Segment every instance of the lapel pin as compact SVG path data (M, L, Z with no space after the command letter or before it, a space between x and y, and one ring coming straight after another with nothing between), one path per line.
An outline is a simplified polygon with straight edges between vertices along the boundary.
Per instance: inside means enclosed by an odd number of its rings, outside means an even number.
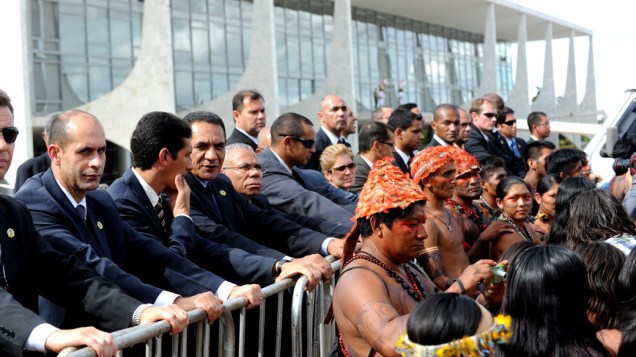
M15 236L15 232L12 228L8 228L7 230L7 234L9 238L14 238Z
M227 191L221 190L219 192L222 196L226 196L227 193L225 192Z
M97 221L97 225L100 230L103 229L103 223L102 225L101 221Z

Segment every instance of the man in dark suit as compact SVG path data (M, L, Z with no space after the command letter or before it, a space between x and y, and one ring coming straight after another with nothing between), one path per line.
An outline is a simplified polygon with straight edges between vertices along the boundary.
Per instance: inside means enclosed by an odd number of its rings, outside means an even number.
M262 295L257 285L239 287L195 265L186 259L173 253L156 241L140 235L122 220L112 199L105 191L97 189L104 169L106 140L103 128L95 117L85 112L73 110L58 114L52 123L49 135L50 145L48 151L52 161L51 169L28 180L15 197L26 205L32 213L36 227L41 235L56 249L68 255L74 255L132 296L142 301L160 304L175 303L186 310L199 307L207 311L209 319L214 320L221 312L221 301L234 296L247 296L251 302L259 301ZM47 303L46 308L51 318L72 320L82 315L81 311L70 311L66 314ZM185 298L161 289L172 290L189 298Z
M543 112L532 112L528 115L527 120L528 129L530 132L530 137L528 143L535 141L545 141L549 137L551 132L550 127L550 122L548 116Z
M254 151L258 148L258 132L266 126L266 118L264 98L257 90L240 90L232 99L233 112L232 113L235 124L235 129L227 140L227 144L241 143L249 145Z
M301 115L294 113L285 113L277 118L271 128L271 146L265 150L259 155L260 163L266 170L263 177L263 184L261 192L265 195L273 207L284 212L316 217L334 222L339 222L351 228L353 223L349 220L353 215L353 204L349 204L349 209L344 208L322 195L312 190L299 168L304 166L312 153L315 134L311 121Z
M27 179L39 173L44 172L52 165L47 151L37 156L26 161L19 166L16 173L16 180L14 186L14 193L17 192ZM48 147L48 141L47 136L52 118L49 117L42 133L42 138L46 146Z
M321 100L320 105L320 109L318 116L321 128L315 133L315 149L306 165L306 168L321 171L320 164L320 156L325 148L330 145L340 143L350 147L350 144L342 137L342 133L345 129L347 124L348 108L346 103L342 97L335 95L328 95Z
M190 189L182 175L192 168L189 156L192 151L190 127L183 121L170 113L160 112L151 112L141 118L132 135L131 146L133 157L133 167L125 172L124 176L116 180L108 189L116 204L123 219L139 232L150 238L160 241L176 253L191 260L200 266L233 281L267 284L272 282L274 278L283 279L299 273L308 275L309 279L319 280L321 275L313 276L305 269L304 262L312 258L300 258L282 266L280 274L277 274L276 266L285 254L266 247L259 247L261 255L252 254L224 243L217 243L202 230L195 232L195 226L190 217ZM246 146L248 150L254 154L250 147Z
M431 123L431 128L434 132L432 140L426 147L439 146L445 146L454 145L458 138L460 126L460 114L458 108L451 104L441 104L434 109L433 114L433 120Z
M266 197L260 193L263 177L263 169L258 158L254 152L248 147L243 144L234 144L226 147L226 154L222 171L231 181L235 190L261 209L271 210L272 208ZM350 231L350 225L344 225L340 222L333 222L316 217L292 213L285 213L275 210L273 212L280 212L284 217L301 225L320 232L328 236L343 237ZM303 170L318 174L315 170Z
M369 173L374 162L383 158L393 156L394 146L395 143L392 130L388 125L377 121L364 123L359 133L359 145L360 153L355 155L353 160L356 165L356 174L354 179L354 183L350 190L352 192L359 193L366 181Z
M150 322L165 318L169 320L174 334L180 331L187 325L187 316L184 311L173 305L164 307L149 307L126 295L114 285L83 265L73 256L69 257L54 250L35 230L30 214L22 204L7 196L0 196L0 354L13 356L30 355L30 351L47 352L58 352L69 346L88 346L96 351L98 355L115 356L117 347L111 335L91 327L76 328L72 330L61 330L51 325L38 315L38 295L44 296L62 305L71 306L81 306L91 317L91 321L101 328L112 330L124 329L134 323ZM0 167L0 179L3 179L10 165L18 131L13 125L13 109L10 98L0 89L0 156L7 164Z
M495 144L496 139L492 131L494 129L498 112L496 103L485 97L481 97L474 100L471 105L470 112L472 119L471 130L469 138L464 148L477 159L480 163L487 158L491 156L503 156Z
M225 154L225 129L222 119L210 112L194 112L186 115L184 119L192 127L192 144L193 150L191 156L193 168L185 177L191 190L191 216L197 228L208 232L210 237L234 246L239 241L244 243L252 240L283 252L290 257L302 257L313 254L311 269L316 269L328 280L332 274L329 263L314 253L329 254L339 256L342 249L340 241L300 226L270 211L260 209L238 194L227 177L220 173ZM250 253L259 254L258 249L242 248ZM286 257L282 263L290 260Z
M523 153L527 144L523 139L516 137L517 131L517 120L513 111L510 107L505 107L503 115L497 118L497 128L498 130L495 143L502 154L502 157L506 163L506 167L510 174L523 178L526 174L526 164L523 157Z
M396 166L398 166L403 173L410 175L410 162L416 150L421 147L424 137L422 130L423 121L420 114L419 117L411 111L405 108L397 108L390 116L388 125L392 128L395 142L395 151L393 154Z

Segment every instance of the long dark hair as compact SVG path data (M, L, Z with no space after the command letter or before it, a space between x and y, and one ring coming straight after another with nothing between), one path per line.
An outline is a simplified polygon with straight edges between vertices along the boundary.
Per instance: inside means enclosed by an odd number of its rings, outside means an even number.
M629 218L622 205L610 192L604 189L597 188L586 192L583 192L573 199L567 224L567 245L573 248L576 245L584 242L601 241L615 236L619 236L625 234L636 235L636 226Z
M588 243L581 243L576 246L575 251L581 255L586 266L588 281L590 288L590 298L588 302L588 311L594 314L594 321L592 322L597 330L606 329L613 329L617 328L618 310L617 288L619 275L626 259L625 254L617 248L609 244L601 242L592 242Z
M619 328L622 333L622 339L618 354L618 357L630 357L636 355L636 249L632 249L626 260L620 273L618 281L617 296L619 301L621 313L619 319Z
M581 193L595 188L594 182L584 177L572 177L564 180L563 181L560 186L556 198L555 204L556 216L547 240L547 244L565 244L567 237L567 224L569 217L571 203L572 199L579 195Z
M500 356L607 356L607 352L596 338L594 328L587 318L587 304L589 297L589 287L584 263L579 255L566 247L558 245L538 245L520 252L510 264L506 290L501 311L511 316L512 320L511 328L512 336L508 345L499 346Z
M460 295L455 293L440 293L426 298L417 305L410 314L407 324L407 331L410 340L422 345L435 345L449 342L467 336L475 334L482 317L481 311L474 300L464 295Z

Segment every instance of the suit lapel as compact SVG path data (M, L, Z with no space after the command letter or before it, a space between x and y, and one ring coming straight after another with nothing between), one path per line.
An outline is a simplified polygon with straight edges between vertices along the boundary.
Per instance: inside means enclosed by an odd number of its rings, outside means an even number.
M124 181L127 187L132 191L136 198L143 206L145 213L148 218L154 232L164 232L155 210L138 180L132 172L132 167L124 174ZM166 202L162 201L164 209L164 214L168 213L170 205L166 206ZM171 221L166 215L166 225L168 228ZM163 237L166 234L162 234Z

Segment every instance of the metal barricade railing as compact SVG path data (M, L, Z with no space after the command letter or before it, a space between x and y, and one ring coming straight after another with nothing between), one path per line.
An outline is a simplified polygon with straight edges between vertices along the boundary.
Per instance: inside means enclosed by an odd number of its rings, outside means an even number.
M265 313L269 298L276 295L277 309L275 357L281 356L283 305L283 292L294 286L292 301L292 356L303 356L302 330L303 310L306 314L306 335L307 347L305 357L325 356L335 337L335 330L332 325L329 329L324 326L323 320L333 295L334 279L327 283L321 283L311 292L304 292L308 279L303 276L298 279L286 279L262 288L264 300L259 307L258 356L264 357ZM219 320L219 345L217 356L244 357L245 349L245 325L247 298L241 297L223 303L223 312ZM146 345L145 352L146 357L161 356L162 335L170 331L170 324L166 321L160 321L155 323L132 327L112 332L113 337L119 348L118 357L123 356L123 350L142 343ZM197 323L197 330L194 354L188 354L187 347L188 328L176 336L172 336L172 356L210 356L210 326L206 321L206 313L199 308L188 312L190 327ZM71 357L95 357L95 352L90 348L86 347L79 349L70 347L63 350L58 356ZM231 312L240 309L238 336L239 341L237 346L234 320ZM328 257L334 272L339 270L340 262L332 257ZM307 297L304 311L303 307L305 293Z

